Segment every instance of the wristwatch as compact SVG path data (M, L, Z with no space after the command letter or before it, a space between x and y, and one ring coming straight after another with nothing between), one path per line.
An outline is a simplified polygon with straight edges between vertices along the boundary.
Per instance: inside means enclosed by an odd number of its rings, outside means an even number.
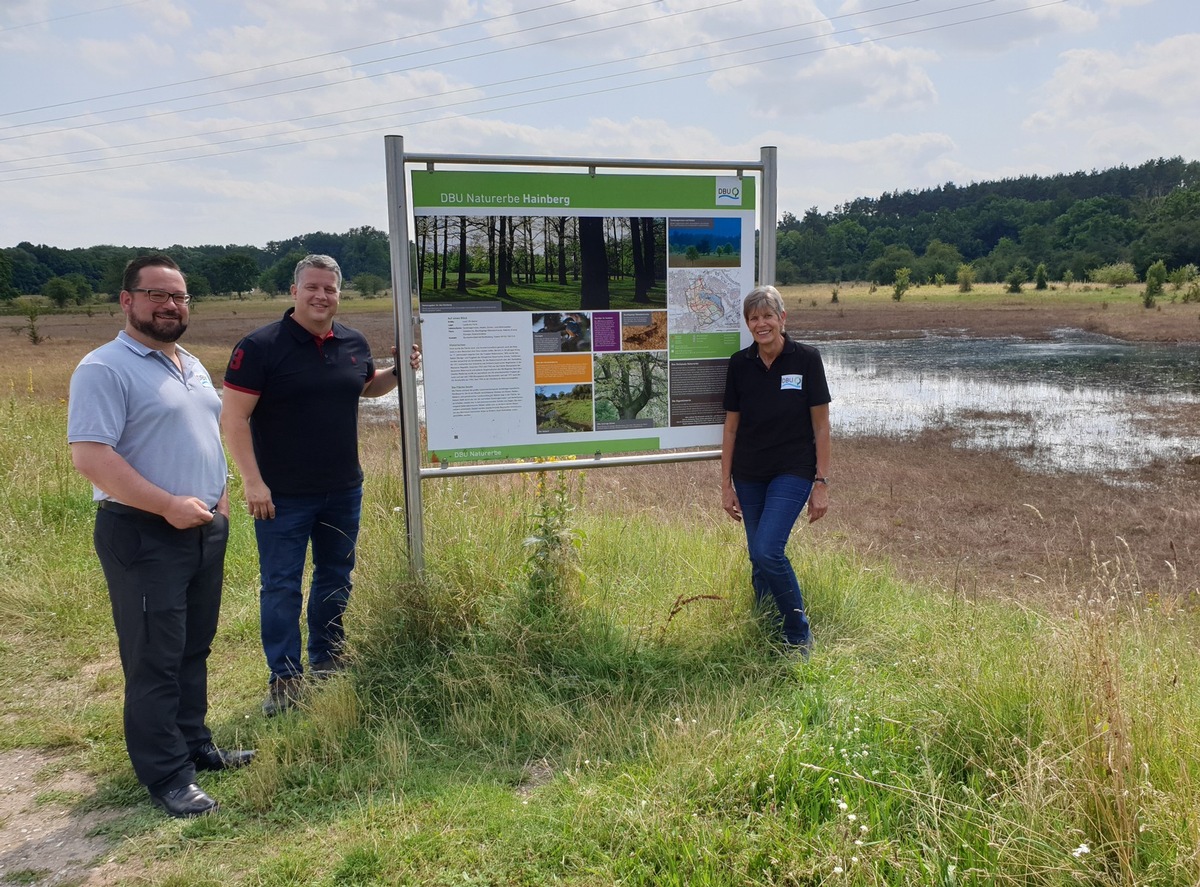
M819 483L828 486L830 481L828 476L821 476L819 477L814 477L813 483Z

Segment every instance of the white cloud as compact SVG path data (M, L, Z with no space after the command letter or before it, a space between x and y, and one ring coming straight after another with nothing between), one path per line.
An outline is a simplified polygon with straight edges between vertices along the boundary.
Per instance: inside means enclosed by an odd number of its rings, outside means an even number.
M1029 129L1069 127L1078 130L1138 121L1155 122L1161 126L1176 125L1195 118L1195 61L1200 50L1200 34L1189 34L1170 38L1152 46L1137 45L1125 53L1080 49L1062 53L1061 64L1040 91L1040 107L1025 121Z
M859 196L876 196L887 191L933 186L947 180L946 172L958 148L953 138L944 133L927 132L848 141L823 141L782 132L768 134L779 149L780 163L779 208L798 214L813 204L826 209Z
M921 50L897 49L880 45L842 46L821 55L805 66L785 62L740 70L736 78L738 91L750 96L753 107L770 117L799 114L819 114L830 110L854 106L868 109L911 110L933 104L937 98L935 86L923 65L935 60L932 54ZM713 84L728 89L728 81L716 76Z

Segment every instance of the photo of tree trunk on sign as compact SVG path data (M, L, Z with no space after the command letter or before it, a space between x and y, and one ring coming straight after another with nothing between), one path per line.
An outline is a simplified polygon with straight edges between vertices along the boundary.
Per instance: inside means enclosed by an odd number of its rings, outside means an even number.
M647 217L629 219L632 244L631 254L634 268L635 288L634 301L639 304L647 304L651 301L649 295L656 281L655 260L657 238L655 220Z
M583 217L578 219L581 263L581 297L580 307L584 310L601 310L610 308L608 273L608 260L604 237L604 219L597 217Z
M422 302L487 302L486 310L535 311L576 311L666 308L668 221L665 217L500 215L425 215L416 217L415 235L417 275Z
M668 419L667 374L668 362L666 352L612 353L597 355L594 360L594 387L596 422L597 428L610 427L666 427Z

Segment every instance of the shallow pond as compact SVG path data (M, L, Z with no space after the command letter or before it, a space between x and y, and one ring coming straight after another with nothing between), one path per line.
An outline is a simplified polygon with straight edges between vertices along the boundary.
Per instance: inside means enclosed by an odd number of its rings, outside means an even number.
M835 436L914 436L927 429L953 427L960 433L957 446L1001 451L1020 464L1034 470L1078 472L1111 477L1162 460L1182 460L1200 452L1200 430L1200 421L1173 427L1174 412L1200 405L1200 346L1133 345L1069 329L1050 341L929 336L909 339L863 341L806 339L821 350L834 400L831 413ZM363 399L364 417L393 419L398 406L395 393L375 401ZM423 414L423 388L418 386L419 408Z
M834 399L831 414L835 435L911 436L929 428L952 427L961 432L960 446L1002 451L1022 465L1034 469L1108 475L1142 467L1158 459L1181 460L1200 451L1200 437L1172 428L1172 412L1200 402L1200 347L1132 345L1077 331L1063 331L1052 341L934 337L881 341L811 341L821 350Z

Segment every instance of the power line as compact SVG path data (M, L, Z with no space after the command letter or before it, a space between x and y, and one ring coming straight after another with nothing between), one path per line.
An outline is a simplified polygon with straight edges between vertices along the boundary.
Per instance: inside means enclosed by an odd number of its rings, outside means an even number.
M23 134L0 137L0 142L18 140L46 135L66 133L105 126L200 110L205 110L217 107L228 107L233 104L239 104L269 98L343 85L343 83L330 83L305 87L225 102L219 102L166 111L156 111L145 114L92 123L73 127L66 127L29 134ZM548 38L538 41L476 53L444 60L443 65L461 61L473 61L493 55L518 51L583 36L593 37L598 34L630 27L639 24L645 24L643 20L610 26L603 28L594 28L586 34L577 33ZM666 14L652 19L652 21L659 22L667 19L696 13L735 4L742 0L722 0L720 2L696 9ZM467 87L467 89L481 89L510 82L518 82L522 80L539 78L594 67L594 65L577 66L548 74L531 75L524 78L517 78L513 81L502 81L498 84L488 84L478 87ZM85 153L90 151L111 150L123 147L136 147L143 143L132 143L128 145L108 146L102 148L82 149L72 152L65 152L61 154L45 155L49 157L62 156L74 153ZM244 127L235 127L234 130L254 127L275 125L322 116L328 116L328 114L322 114L263 124L249 124ZM358 80L363 80L403 73L413 70L412 68L401 68L403 69L382 72L366 75ZM623 63L629 59L619 59L608 62L600 63L600 65ZM403 102L418 100L422 98L433 98L437 96L419 96L404 100ZM350 108L331 113L345 113L362 108ZM649 2L637 4L639 6L652 5L659 0L649 0ZM768 33L774 33L781 29L771 29L770 31L756 32L757 34ZM920 0L904 0L900 5L909 4ZM198 137L191 135L167 140ZM220 134L229 130L223 130L206 134ZM646 57L659 54L650 52ZM18 161L0 161L0 163L16 162ZM581 19L576 19L569 22L574 23ZM635 5L624 9L636 8ZM581 18L590 18L593 16L585 16ZM797 26L789 26L786 30ZM454 90L450 92L457 92L462 90ZM701 46L709 44L698 44ZM419 52L428 52L423 50Z
M719 67L662 77L652 80L581 91L565 95L485 108L474 111L406 121L403 125L411 127L563 101L681 80L752 66L804 57L841 49L847 49L1017 15L1063 4L1070 0L1051 0L1040 4L874 37L865 38L859 41L735 63ZM0 178L0 182L13 182L85 174L90 172L132 169L177 162L208 159L275 148L302 145L376 131L374 126L309 138L300 138L263 145L120 165L107 166L100 170L88 169L28 176ZM992 0L978 0L974 2L933 13L925 13L883 23L874 23L823 35L830 37L948 12L960 11L992 2ZM541 91L537 88L459 103L465 104L511 97ZM619 72L597 79L606 79L674 67L671 63L641 71ZM815 39L810 37L754 48L758 50ZM698 63L739 53L731 51L690 62ZM232 140L223 145L267 136L261 136ZM309 129L327 128L344 124L332 123ZM568 86L584 82L596 82L592 79L562 84ZM378 120L392 115L380 115L369 120ZM172 150L188 150L183 147Z
M21 29L63 21L144 4L150 0L130 0L130 2L123 3L91 10L88 10L11 26L0 27L0 34Z
M252 89L339 72L350 71L364 66L441 51L444 47L432 47L381 58L298 74L232 87L228 87L176 97L168 100L172 102L205 97ZM461 46L491 41L500 38L523 34L563 24L573 24L601 17L644 7L657 5L660 0L640 0L630 5L598 13L593 13L549 23L516 29L502 34L488 35L459 42L456 46ZM307 87L281 91L222 102L198 105L173 111L169 110L150 114L88 124L84 128L123 122L164 114L194 111L288 95L309 90L323 89L341 85L352 80L348 78L341 81L322 83ZM99 112L87 112L25 123L19 126L30 126L76 119L89 116L94 113L111 113L145 107L143 103L108 108ZM66 127L61 129L47 130L8 137L4 139L34 137L41 135L57 134L80 127ZM471 59L507 50L492 50L475 56L470 55L451 60ZM395 72L374 73L358 79L369 79ZM483 22L471 22L453 28L471 27L494 19L490 19ZM566 39L587 34L571 34L556 39ZM741 0L726 0L725 4L741 2ZM214 75L214 77L223 77L232 75ZM576 2L576 0L567 0L567 2ZM454 28L440 29L438 30L450 30Z
M0 113L0 117L36 112L112 98L116 98L242 75L366 49L406 40L423 38L463 28L495 22L533 12L542 11L574 3L578 0L560 0L553 3L457 25L448 26L418 33L326 52L294 59L216 74L63 102ZM106 8L116 9L148 2L148 0L134 0L132 2ZM41 122L54 122L62 118L52 118ZM49 19L38 24L53 22L60 19ZM22 25L16 27L27 27L31 25Z

